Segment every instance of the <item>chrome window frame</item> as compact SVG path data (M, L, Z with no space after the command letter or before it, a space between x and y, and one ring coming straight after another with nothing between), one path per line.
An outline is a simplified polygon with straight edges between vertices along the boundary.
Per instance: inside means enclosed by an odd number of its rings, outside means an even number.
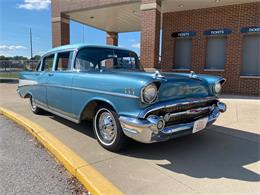
M55 52L51 52L49 53L48 53L43 56L42 55L41 64L41 69L40 67L41 71L42 72L52 72L53 71L53 67L56 59L56 55ZM43 70L44 67L43 66L44 59L52 55L53 55L54 55L52 66L50 71Z
M61 50L53 53L55 53L55 61L53 65L52 71L55 72L62 73L67 72L71 72L72 70L72 66L74 61L75 55L74 57L75 53L75 49L68 49L64 50ZM58 56L60 53L64 53L66 52L72 52L72 54L71 58L70 63L67 70L63 70L59 71L60 70L55 70L58 62L57 59L58 61Z

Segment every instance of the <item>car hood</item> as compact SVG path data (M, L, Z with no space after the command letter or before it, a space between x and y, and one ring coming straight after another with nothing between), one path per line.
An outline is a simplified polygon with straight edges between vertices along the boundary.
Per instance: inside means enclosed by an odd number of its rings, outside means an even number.
M211 93L211 89L209 84L206 80L201 77L191 78L190 76L171 73L165 73L161 74L164 78L161 79L161 83L158 96L159 100L161 101L173 99L192 98L206 97L212 95Z
M161 76L156 77L155 73L143 72L120 71L119 75L126 79L130 79L138 80L142 82L144 86L151 82L160 82L160 87L158 95L158 100L161 101L176 99L186 98L190 98L205 97L213 95L211 89L210 82L207 81L210 77L212 81L216 80L215 76L208 76L202 75L198 75L197 78L190 78L190 74L168 73L160 73ZM118 75L118 71L116 71Z

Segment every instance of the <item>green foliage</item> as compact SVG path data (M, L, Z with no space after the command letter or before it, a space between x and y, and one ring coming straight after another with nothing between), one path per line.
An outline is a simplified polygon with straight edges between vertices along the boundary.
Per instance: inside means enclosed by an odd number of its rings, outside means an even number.
M7 57L3 55L1 55L0 58L0 60L31 60L28 58L23 56L19 56ZM36 55L32 58L30 59L32 60L36 60L36 61L40 60L41 56L40 55Z

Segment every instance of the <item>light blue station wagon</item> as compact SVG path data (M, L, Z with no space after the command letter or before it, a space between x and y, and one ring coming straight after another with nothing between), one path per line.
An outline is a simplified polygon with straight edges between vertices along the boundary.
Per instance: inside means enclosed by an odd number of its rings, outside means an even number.
M177 137L195 133L203 129L208 125L212 124L217 119L221 112L225 112L226 108L225 104L219 101L218 96L226 79L217 76L205 75L196 75L193 71L189 74L179 73L161 73L157 71L151 73L145 72L139 62L137 55L132 51L112 46L94 46L81 44L79 45L67 45L52 49L43 56L36 68L36 71L20 73L19 85L17 90L21 97L26 98L30 98L31 110L36 114L40 114L43 110L47 111L74 122L79 123L83 120L93 119L93 124L94 132L99 143L105 148L112 151L117 151L125 146L129 138L145 143L164 141Z

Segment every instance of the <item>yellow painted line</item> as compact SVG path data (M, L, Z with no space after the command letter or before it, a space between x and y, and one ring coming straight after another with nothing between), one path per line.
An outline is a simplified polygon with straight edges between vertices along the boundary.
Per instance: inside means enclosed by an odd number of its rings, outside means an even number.
M26 129L50 152L58 159L61 164L63 164L66 169L82 183L91 194L110 195L118 195L123 193L117 188L100 173L74 152L55 137L47 131L47 130L26 118L16 113L4 108L0 107L0 114L5 116L12 120Z

